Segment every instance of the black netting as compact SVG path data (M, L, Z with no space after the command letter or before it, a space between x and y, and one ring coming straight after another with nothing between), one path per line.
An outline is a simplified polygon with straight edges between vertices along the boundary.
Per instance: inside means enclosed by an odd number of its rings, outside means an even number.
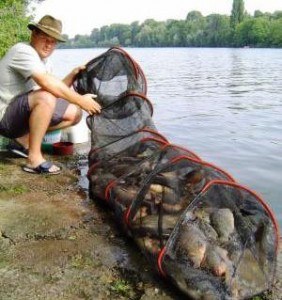
M86 65L86 69L81 72L77 77L77 79L74 83L74 87L80 94L93 93L99 95L99 99L102 105L106 106L122 97L126 93L132 91L146 95L147 89L146 80L142 70L139 66L126 52L119 48L111 48L110 50L103 54L92 60Z
M105 144L99 146L99 143L95 144L94 145L89 153L89 163L90 167L93 163L99 162L106 161L117 156L130 157L143 157L152 154L155 150L165 146L169 143L165 138L155 131L147 128L142 129L132 133L127 136L116 139L116 137L111 143Z
M108 203L121 227L136 243L160 273L168 278L184 293L195 299L244 299L260 293L270 288L275 274L278 242L278 226L268 206L253 192L237 183L228 173L214 165L204 161L193 152L185 148L171 144L163 135L158 132L152 118L153 106L146 96L147 89L145 77L139 65L122 49L114 47L89 62L86 69L79 74L73 86L80 94L95 93L102 108L101 114L87 117L87 124L91 131L91 150L89 154L89 169L90 195Z
M122 97L106 107L104 107L101 113L94 118L89 116L87 119L88 126L91 130L91 137L92 143L97 148L102 148L110 144L112 144L133 135L137 132L146 127L153 130L155 127L152 121L152 105L146 97L135 94L129 94ZM118 153L121 150L117 149Z
M200 287L208 287L209 293L212 299L243 299L248 298L270 288L274 278L277 244L277 228L269 210L253 192L237 184L223 181L216 181L210 183L205 189L190 205L180 219L169 239L162 257L161 268L180 288L188 294L201 299L207 292Z

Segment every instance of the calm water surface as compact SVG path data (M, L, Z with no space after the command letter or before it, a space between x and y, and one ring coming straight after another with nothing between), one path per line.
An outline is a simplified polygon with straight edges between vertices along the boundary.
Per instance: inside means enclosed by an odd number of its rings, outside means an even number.
M148 97L154 105L154 121L159 131L172 142L184 146L197 153L201 158L222 168L232 175L238 182L256 191L270 205L282 228L282 53L282 49L233 49L167 48L141 49L130 48L126 50L141 66L146 76L148 85ZM108 49L81 49L79 50L57 50L53 56L56 74L62 77L74 67L87 62Z

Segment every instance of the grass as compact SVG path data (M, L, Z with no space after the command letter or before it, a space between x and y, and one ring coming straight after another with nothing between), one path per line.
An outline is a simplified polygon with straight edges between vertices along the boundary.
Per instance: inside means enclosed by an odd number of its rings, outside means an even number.
M24 185L20 184L20 185L9 186L5 186L1 184L0 185L0 193L4 192L5 193L16 195L18 195L23 194L30 191L29 188Z
M124 280L120 279L114 282L110 288L110 290L118 294L126 297L129 296L129 291L130 293L131 288L128 282Z

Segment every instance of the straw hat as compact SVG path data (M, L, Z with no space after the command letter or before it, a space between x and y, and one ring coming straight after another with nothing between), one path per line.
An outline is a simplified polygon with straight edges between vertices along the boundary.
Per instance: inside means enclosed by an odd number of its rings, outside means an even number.
M62 22L49 15L44 15L46 16L42 17L38 23L31 23L27 25L28 29L33 30L36 28L40 30L45 33L51 37L55 38L57 41L62 42L66 42L66 40L62 35Z

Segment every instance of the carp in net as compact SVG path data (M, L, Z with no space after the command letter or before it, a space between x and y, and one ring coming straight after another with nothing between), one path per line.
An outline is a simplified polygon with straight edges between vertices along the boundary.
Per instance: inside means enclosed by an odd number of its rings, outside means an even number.
M114 47L87 63L85 70L79 73L74 84L75 90L81 94L94 93L102 107L101 114L87 117L87 123L91 133L91 150L89 154L89 168L88 172L90 195L108 203L114 214L117 221L124 232L133 239L161 275L167 278L185 294L194 299L245 299L271 288L275 274L278 246L278 226L273 214L267 204L254 192L238 183L226 172L213 164L204 161L196 154L188 149L170 143L157 129L153 121L153 106L147 96L147 82L141 67L122 48Z

